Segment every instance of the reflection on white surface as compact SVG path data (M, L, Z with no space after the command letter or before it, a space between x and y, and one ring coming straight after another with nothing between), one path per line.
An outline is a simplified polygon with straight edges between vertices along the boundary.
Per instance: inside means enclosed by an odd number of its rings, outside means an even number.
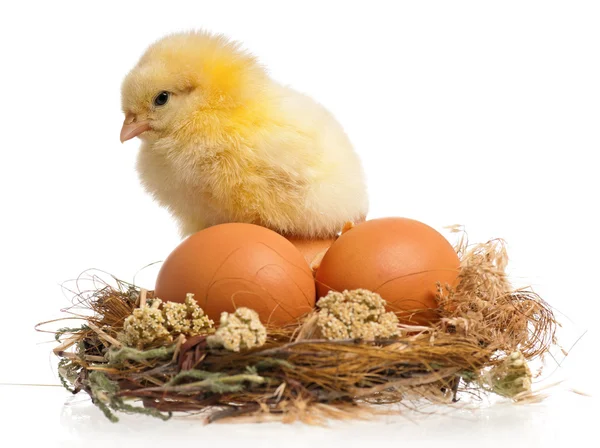
M106 447L109 441L111 446L146 447L173 441L191 443L226 442L254 446L260 442L260 446L306 446L312 443L330 446L365 446L365 442L394 440L408 442L419 441L419 446L474 446L484 441L492 446L546 446L578 439L592 433L599 406L594 398L577 395L561 388L553 392L545 402L529 405L519 405L503 402L492 404L481 403L474 407L458 404L449 408L439 408L436 413L419 413L408 411L370 421L333 422L327 427L308 426L300 423L288 425L278 423L244 424L223 424L203 425L202 417L179 415L166 422L146 416L119 414L120 423L112 423L93 405L84 392L74 396L59 388L3 386L0 390L2 404L11 403L10 409L3 405L0 417L9 432L3 436L18 435L22 440L43 442L43 446L80 447Z

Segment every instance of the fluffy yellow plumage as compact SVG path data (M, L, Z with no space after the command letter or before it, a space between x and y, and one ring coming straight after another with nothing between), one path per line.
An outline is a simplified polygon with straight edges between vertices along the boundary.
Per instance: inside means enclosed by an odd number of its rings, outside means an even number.
M186 236L209 226L226 222L248 222L268 227L284 235L299 238L327 238L336 234L346 222L364 219L368 210L368 197L361 163L341 126L329 112L310 98L274 81L254 57L224 37L203 32L191 32L169 35L151 45L125 79L122 86L122 108L126 116L121 136L122 142L138 135L142 141L138 157L137 168L143 186L160 204L168 209L179 223L181 235Z

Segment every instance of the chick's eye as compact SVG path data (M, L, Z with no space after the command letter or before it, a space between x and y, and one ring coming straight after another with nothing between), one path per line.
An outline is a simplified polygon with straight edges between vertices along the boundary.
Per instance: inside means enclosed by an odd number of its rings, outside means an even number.
M169 92L163 91L162 91L155 97L154 101L154 105L157 106L162 106L167 103L168 100L170 95Z

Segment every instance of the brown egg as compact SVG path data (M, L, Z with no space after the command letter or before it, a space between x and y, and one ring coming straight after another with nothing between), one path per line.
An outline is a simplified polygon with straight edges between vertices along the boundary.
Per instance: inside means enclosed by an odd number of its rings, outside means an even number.
M351 221L346 222L345 224L336 235L328 238L301 238L290 236L285 237L290 240L303 255L314 272L318 267L323 257L330 247L337 239L340 234L344 233L352 228L357 224L365 221L365 217L361 217L356 223Z
M295 321L299 317L313 309L315 301L315 287L313 275L305 259L292 243L279 234L261 226L239 223L228 223L207 228L188 237L166 259L159 272L154 291L156 297L166 301L183 302L187 293L193 293L198 304L215 323L219 322L221 311L232 312L239 307L248 307L257 311L262 322L280 325Z
M323 256L335 241L337 237L325 239L307 239L288 237L287 239L300 251L309 265L311 266L319 264Z
M394 217L370 220L360 224L341 235L328 251L321 263L316 275L318 297L323 297L330 290L340 291L364 288L380 294L388 303L389 310L396 311L401 322L421 325L431 323L438 319L436 292L436 283L455 285L460 262L457 254L452 246L443 235L424 223L411 219Z

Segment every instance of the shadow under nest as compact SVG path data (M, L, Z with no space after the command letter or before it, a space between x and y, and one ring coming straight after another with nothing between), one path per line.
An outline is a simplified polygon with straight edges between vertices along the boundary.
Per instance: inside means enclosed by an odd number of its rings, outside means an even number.
M429 326L399 325L399 336L385 339L367 340L352 339L330 340L319 337L315 328L317 309L297 323L286 327L268 327L265 345L237 352L207 345L207 335L183 336L142 348L127 347L117 338L125 319L152 297L153 293L113 277L110 284L94 273L89 278L93 287L82 291L80 277L75 291L76 303L65 312L85 322L78 328L64 328L54 333L59 344L54 351L59 357L59 376L65 387L74 393L85 391L110 420L117 421L116 412L148 414L166 420L175 412L206 412L206 421L263 421L275 419L290 422L297 420L320 424L331 418L368 418L381 412L386 414L387 404L420 402L453 403L464 393L496 394L515 400L527 400L534 396L531 390L531 374L526 363L545 354L555 342L556 321L550 306L530 289L513 289L505 272L508 260L504 242L498 239L470 246L464 236L455 247L461 263L458 283L454 289L438 284L439 321Z

